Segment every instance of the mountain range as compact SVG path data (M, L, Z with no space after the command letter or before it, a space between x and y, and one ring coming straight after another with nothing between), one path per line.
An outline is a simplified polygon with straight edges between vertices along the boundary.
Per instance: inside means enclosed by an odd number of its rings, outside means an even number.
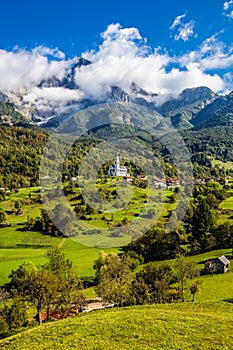
M99 100L92 98L77 99L73 98L66 100L62 109L57 109L50 105L46 110L45 106L41 109L37 100L32 104L29 105L24 102L24 94L26 91L15 94L6 95L0 92L0 125L28 125L38 124L47 128L56 128L69 118L69 129L73 127L71 125L75 119L80 121L80 111L106 103L114 103L120 105L124 105L128 112L132 114L132 110L134 105L138 106L139 110L134 113L135 117L130 117L130 123L138 126L143 123L143 114L147 114L146 123L151 118L155 118L159 115L166 126L171 124L179 129L188 129L217 126L228 126L233 124L233 92L226 95L218 95L208 88L204 86L184 89L178 96L165 96L158 93L153 93L146 91L136 84L132 84L130 90L126 92L121 88L117 86L111 86L105 96ZM79 93L79 87L75 80L75 75L79 69L91 65L91 62L81 57L60 81L56 76L42 81L34 88L41 89L45 93L52 89L64 88L69 91ZM89 111L89 117L93 117L93 113ZM144 112L141 112L140 107L144 108ZM151 112L151 117L147 115ZM129 117L124 118L129 121ZM141 113L141 120L139 115Z

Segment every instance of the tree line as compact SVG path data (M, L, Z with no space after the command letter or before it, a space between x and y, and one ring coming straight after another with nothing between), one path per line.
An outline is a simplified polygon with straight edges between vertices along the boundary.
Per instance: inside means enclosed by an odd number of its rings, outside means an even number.
M114 254L106 254L102 251L94 264L95 271L96 285L95 289L97 294L102 297L104 301L113 303L117 306L138 305L153 303L166 303L176 301L185 301L185 296L187 289L194 302L194 297L200 290L200 282L195 278L200 275L200 270L195 263L191 262L184 256L180 254L176 257L174 268L167 264L157 264L150 262L144 265L143 268L138 268L143 258L132 252L124 253L120 255Z
M33 186L38 184L40 161L44 146L49 138L49 132L44 129L36 128L12 127L0 126L0 149L1 153L0 162L0 187L5 187L10 189ZM208 156L214 157L223 161L233 161L233 133L230 128L222 127L207 129L189 131L182 135L192 157L195 177L222 176L232 174L231 170L216 166L212 167ZM64 164L63 171L63 179L68 180L77 175L83 157L91 147L98 145L103 139L114 135L115 129L106 127L101 133L97 131L81 138L71 147ZM156 157L160 159L166 176L171 177L176 175L175 167L173 166L171 157L167 148L161 145L157 140L146 133L135 128L125 126L118 133L124 137L131 137L132 139L144 144L147 148L153 151ZM140 173L138 165L130 163L130 160L126 160L128 169L131 173L136 175ZM53 153L55 149L59 149L59 143L50 154L51 162L56 158L56 154ZM105 174L109 164L105 164L100 171L100 175Z

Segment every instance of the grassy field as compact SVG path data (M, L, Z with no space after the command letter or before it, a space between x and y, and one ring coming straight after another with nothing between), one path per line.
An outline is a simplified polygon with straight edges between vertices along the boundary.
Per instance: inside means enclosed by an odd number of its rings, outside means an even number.
M81 244L77 239L66 239L59 237L52 237L39 232L27 231L25 227L28 215L33 218L35 218L40 215L40 211L43 206L38 203L32 204L30 201L38 196L38 187L23 188L18 191L7 196L5 201L1 202L1 207L7 212L7 220L12 227L0 228L0 286L7 282L10 272L26 260L30 260L36 264L42 264L46 262L46 252L51 247L60 247L63 251L67 258L71 259L77 268L78 274L82 277L90 277L94 276L93 263L102 249L107 252L118 252L118 248L95 248L89 247L96 245L95 237L83 236L85 245ZM15 214L15 202L19 200L22 204L23 215L19 216ZM86 242L84 237L87 237Z
M231 195L231 196L227 198L220 204L220 208L223 209L228 209L233 211L233 195Z
M60 237L52 237L39 232L27 231L26 227L27 217L35 218L39 216L43 205L37 201L33 203L38 197L40 193L38 187L33 187L29 188L23 188L6 196L5 200L1 202L1 207L7 214L7 220L12 227L0 228L0 286L7 282L9 273L25 260L30 260L36 264L43 264L46 260L45 255L47 250L51 247L60 247L68 258L72 260L77 267L78 272L81 277L94 276L93 263L101 250L108 252L117 252L119 247L126 244L131 241L132 235L126 233L121 237L106 237L106 233L90 235L84 235L81 233L73 239L64 239ZM87 220L91 218L91 224L101 231L101 229L106 229L112 220L114 224L118 224L127 216L129 221L137 220L137 230L140 226L141 218L138 219L135 213L139 214L145 204L147 194L147 190L136 187L131 202L125 209L111 213L106 214L106 218L103 221L103 214L99 213L87 216ZM99 180L98 188L103 187L105 193L112 192L115 188L116 179L113 179L103 185ZM78 198L80 193L79 188L75 188L76 193L66 197L73 207L81 202ZM23 215L16 215L15 204L18 200L22 204ZM167 214L167 210L171 210L175 204L165 203L161 211L163 215ZM160 194L159 191L155 191L150 195L154 198L158 196L163 197L167 197L165 193ZM151 204L146 210L153 209Z
M228 162L224 162L220 160L213 158L210 157L211 161L213 167L216 167L217 166L221 168L230 169L232 170L233 168L233 162L227 161Z
M26 231L25 226L28 215L33 218L39 217L42 204L38 203L32 203L31 201L39 196L39 187L33 187L31 188L23 188L18 191L7 196L5 201L1 202L1 206L7 213L7 220L11 223L11 227L4 228L0 228L0 285L6 284L9 273L25 260L30 260L37 264L43 264L46 260L45 255L47 250L51 247L60 247L68 258L72 260L77 267L77 271L81 277L94 276L93 264L94 260L98 257L98 253L102 250L109 252L117 252L117 247L127 244L131 240L132 236L126 232L122 237L108 237L106 243L106 237L104 233L95 235L87 235L79 234L75 239L64 239L60 237L52 237L38 232ZM144 224L143 219L134 216L135 212L139 214L145 203L147 193L145 189L136 188L131 202L125 209L104 215L107 219L103 220L103 214L99 213L92 215L91 224L96 226L99 229L106 229L108 221L112 219L116 223L122 221L126 216L131 221L137 220L136 228L139 230L141 222ZM168 201L162 205L160 220L164 221L168 212L174 208L175 204ZM115 188L115 178L111 181L103 184L99 181L98 188L103 187L105 193L112 192ZM159 202L158 197L163 202L167 194L162 191L152 190L151 196L155 199L155 207ZM68 195L68 199L73 207L80 202L79 196L80 192L78 188L75 188L76 193ZM233 210L233 196L229 196L226 200L221 203L220 209ZM14 206L16 201L22 202L23 216L16 215ZM220 214L219 218L219 222L223 222L232 216L230 211L230 214ZM233 195L230 189L228 194ZM153 209L150 206L146 210ZM168 191L168 195L173 192Z
M178 304L142 306L97 311L90 313L79 315L72 318L44 325L40 328L38 327L0 341L0 345L1 349L16 350L33 349L62 349L115 350L166 349L180 349L184 350L188 349L203 350L211 349L222 350L231 350L233 347L233 305L224 303L208 304L210 303L180 303Z
M205 276L198 277L201 283L201 293L194 298L196 302L192 303L188 284L185 296L185 303L131 307L107 310L96 311L53 323L44 324L41 328L37 327L0 341L0 349L91 349L95 350L122 349L139 349L183 349L219 349L228 350L233 349L233 288L233 271L223 275ZM12 226L0 229L0 285L7 282L9 273L25 260L33 261L37 265L46 262L45 252L51 247L58 247L62 249L67 258L71 259L77 268L79 276L89 278L94 277L93 263L100 251L113 252L118 252L119 248L107 248L89 247L96 245L95 237L89 236L83 236L83 242L86 246L80 243L80 236L76 239L53 237L37 232L25 231L25 225L28 214L34 218L40 214L41 204L30 204L29 200L38 196L38 187L29 189L22 189L17 193L12 193L1 205L8 214L7 218ZM135 199L126 212L114 212L114 218L116 222L124 219L125 215L129 214L130 220L135 220L133 212L139 212L144 200L144 190L138 189ZM197 263L202 269L204 261L223 255L227 256L231 261L233 257L231 249L223 249L187 258ZM229 196L220 206L221 209L233 210L233 196ZM17 200L22 201L24 215L20 216L15 215L14 206ZM107 224L101 218L102 214L94 214L95 225L100 228ZM167 202L162 211L162 219L175 205ZM95 297L94 288L90 288L86 290L86 297ZM220 216L219 220L227 219L232 212ZM78 204L70 195L69 199L73 205ZM175 261L170 259L167 263L173 266Z

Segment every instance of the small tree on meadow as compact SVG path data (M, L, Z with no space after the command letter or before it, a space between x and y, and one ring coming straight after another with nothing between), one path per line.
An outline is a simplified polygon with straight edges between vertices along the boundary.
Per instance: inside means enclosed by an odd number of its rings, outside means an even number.
M196 264L192 262L189 262L186 257L180 254L179 254L176 259L175 268L177 282L181 297L182 302L184 302L184 297L185 289L187 285L187 280L192 279L200 274L200 272Z
M201 285L200 281L196 280L198 281L193 282L190 287L190 292L192 296L192 302L194 302L195 296L195 295L200 293L201 289Z

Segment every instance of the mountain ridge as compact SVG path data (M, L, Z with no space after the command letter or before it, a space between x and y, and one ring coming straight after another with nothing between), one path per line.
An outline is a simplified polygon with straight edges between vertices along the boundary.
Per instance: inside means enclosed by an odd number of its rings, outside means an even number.
M165 124L170 123L175 127L179 129L188 129L221 125L233 125L233 92L222 96L215 93L212 90L205 86L185 88L178 96L164 95L157 93L147 91L133 82L130 88L125 90L118 86L110 86L106 94L100 98L83 96L76 80L76 76L86 67L91 67L91 62L81 57L67 70L66 75L59 79L54 76L44 80L35 86L36 92L41 94L41 97L35 98L33 103L29 102L31 97L26 90L14 94L10 93L9 96L4 93L0 92L0 125L17 125L20 121L21 125L36 124L46 128L55 128L75 114L87 108L105 103L118 102L135 104L149 109L160 114L164 119ZM56 97L57 92L64 95L68 93L68 97L62 101ZM53 98L49 95L54 95L55 100L45 104L46 97Z

